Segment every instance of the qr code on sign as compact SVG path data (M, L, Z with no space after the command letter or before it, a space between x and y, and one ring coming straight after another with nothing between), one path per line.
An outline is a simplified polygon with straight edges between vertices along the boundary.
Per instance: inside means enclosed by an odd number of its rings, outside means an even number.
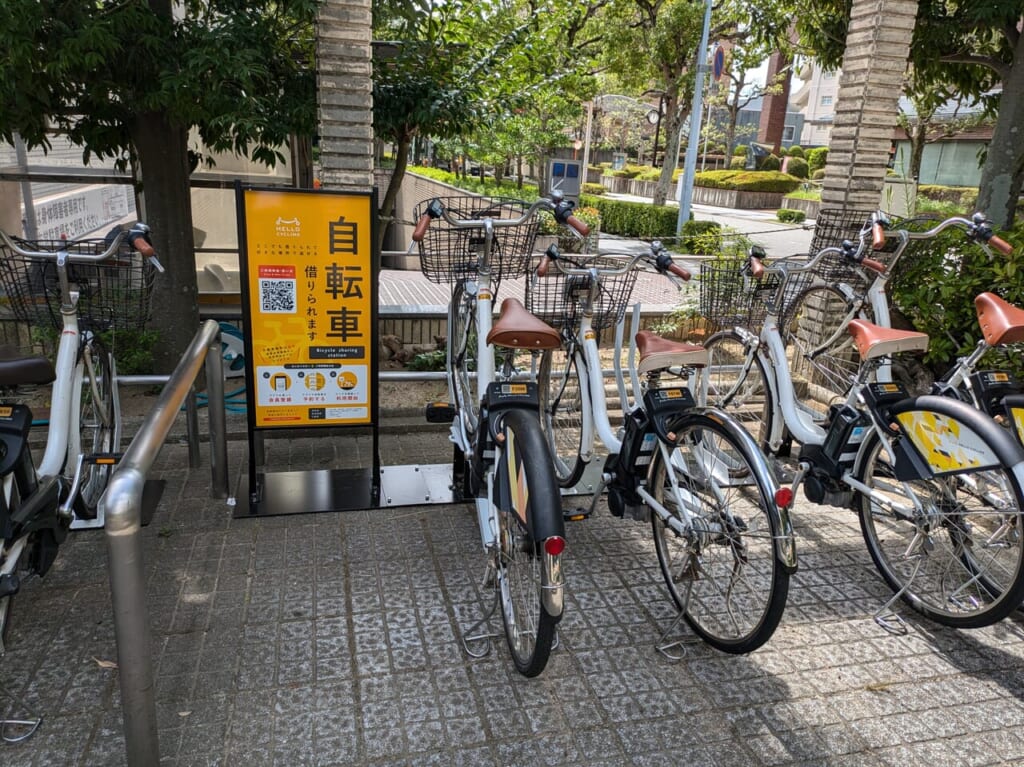
M261 279L259 282L260 296L261 313L294 313L296 309L296 281L289 279Z

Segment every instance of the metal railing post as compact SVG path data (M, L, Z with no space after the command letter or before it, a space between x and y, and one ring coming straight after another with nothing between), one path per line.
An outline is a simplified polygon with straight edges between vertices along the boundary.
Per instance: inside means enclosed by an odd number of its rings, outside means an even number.
M207 350L205 367L207 387L208 424L210 439L210 456L212 483L211 495L215 498L227 498L229 494L229 485L227 465L227 439L226 408L224 392L224 376L221 337L219 329L214 341Z
M150 628L145 596L145 574L141 533L142 499L146 478L198 373L213 339L219 334L219 324L210 319L202 326L183 356L120 462L100 503L108 549L111 593L116 641L127 760L128 767L151 767L159 763L159 752Z

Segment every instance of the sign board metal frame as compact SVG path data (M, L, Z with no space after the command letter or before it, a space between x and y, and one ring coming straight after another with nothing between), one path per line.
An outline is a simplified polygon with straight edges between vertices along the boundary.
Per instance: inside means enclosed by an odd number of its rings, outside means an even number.
M578 200L581 191L582 177L582 162L576 160L560 159L550 159L548 165L549 192L561 191L567 199Z
M362 193L251 187L236 184L245 352L249 449L249 515L351 510L377 507L380 497L378 335L378 285L380 258L377 242L377 192ZM372 437L372 467L367 469L263 472L263 437L315 437L353 429L370 430Z

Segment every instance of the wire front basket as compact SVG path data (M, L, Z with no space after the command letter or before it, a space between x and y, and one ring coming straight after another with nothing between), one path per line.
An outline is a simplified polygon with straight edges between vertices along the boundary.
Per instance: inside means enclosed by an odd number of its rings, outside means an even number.
M125 242L113 255L102 261L86 263L69 263L67 269L71 290L79 293L77 308L80 327L93 331L142 329L149 319L151 311L150 299L157 268ZM62 301L56 263L52 260L26 257L11 250L6 243L0 242L0 283L13 314L19 320L34 324L49 324L58 329L62 327L61 305ZM49 240L16 240L16 244L28 251L46 251L55 253L66 247L70 255L93 255L104 252L110 244L102 239L84 239L75 241Z
M581 302L588 297L594 277L585 275L565 275L556 264L552 264L543 278L531 272L526 281L526 307L532 313L567 334L575 334L582 314ZM619 275L600 275L597 298L593 306L593 327L596 331L615 326L623 317L638 276L638 269L632 268ZM618 269L630 262L631 256L601 255L575 255L565 261L576 268Z
M462 229L451 226L442 217L432 222L419 246L421 270L430 281L440 284L453 284L476 275L479 271L484 243L484 232L482 228ZM501 279L519 277L525 273L533 250L539 224L535 215L524 224L513 226L495 227L489 263L492 284L496 285ZM454 196L438 198L448 214L456 220L501 219L515 219L525 214L531 205L523 201L505 198L470 196ZM418 222L430 200L415 207L413 218Z
M701 313L714 330L736 326L755 327L763 320L766 312L766 301L773 297L779 285L779 275L767 274L758 282L744 276L741 271L743 261L731 260L722 262L702 262L700 267L699 304Z
M813 256L826 247L839 247L845 239L857 243L860 231L868 224L871 215L876 211L849 209L822 209L816 217L814 231L809 249L809 255ZM863 283L865 278L861 271L840 254L828 254L819 261L814 270L817 275L827 282L832 283L844 282L855 285ZM882 250L872 251L869 255L887 265L899 242L896 238L888 238ZM893 218L894 225L903 226L906 222Z

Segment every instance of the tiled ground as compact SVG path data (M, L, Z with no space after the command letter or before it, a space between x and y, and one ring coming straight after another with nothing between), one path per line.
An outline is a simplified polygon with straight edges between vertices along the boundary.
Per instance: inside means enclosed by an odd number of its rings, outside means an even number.
M797 514L801 563L781 626L768 645L748 656L726 656L697 643L676 663L653 649L672 615L645 523L612 519L606 512L570 528L569 596L558 647L545 673L531 681L516 675L500 638L488 658L473 660L462 651L460 633L478 614L482 557L473 515L468 506L422 506L374 511L234 519L230 506L209 498L209 469L188 470L184 446L166 446L155 470L168 484L159 511L144 533L162 765L406 765L615 765L979 765L1024 763L1024 632L1019 617L980 631L956 632L910 618L911 634L890 637L869 618L889 593L873 569L851 513L800 503ZM124 764L118 673L103 662L116 659L102 532L75 533L46 579L28 584L18 598L7 656L0 661L0 681L46 716L40 732L20 745L0 745L4 767ZM403 438L403 461L433 462L450 453L441 433L423 433ZM272 460L317 461L324 444L272 442L267 453ZM229 444L233 477L244 471L245 443ZM385 463L398 463L390 437L383 445ZM334 462L352 452L342 447L327 450Z

